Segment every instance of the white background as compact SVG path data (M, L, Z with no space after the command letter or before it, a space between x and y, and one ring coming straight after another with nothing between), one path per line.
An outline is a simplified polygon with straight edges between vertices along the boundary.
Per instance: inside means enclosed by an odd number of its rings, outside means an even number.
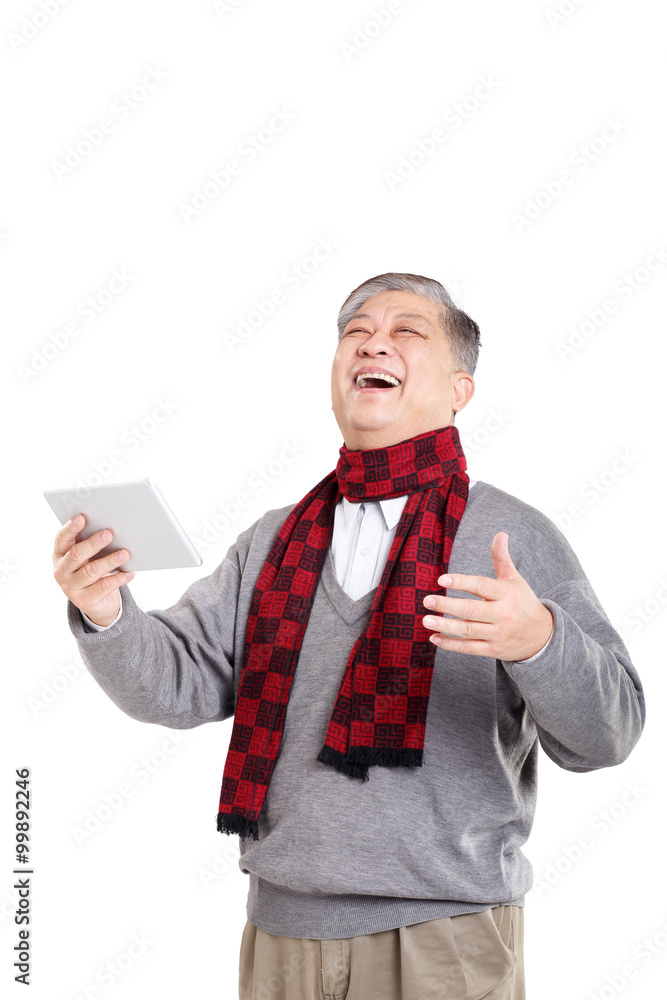
M3 343L2 385L4 470L0 602L3 614L2 839L0 845L0 963L3 982L13 977L13 768L31 767L33 795L32 998L234 997L248 880L237 868L237 842L215 832L214 817L231 721L190 731L176 748L165 729L132 721L111 703L82 667L50 561L57 521L41 495L44 489L84 482L154 478L193 539L208 531L203 569L138 573L131 590L144 610L171 606L192 580L213 571L237 535L267 509L294 502L334 466L341 439L330 410L329 379L337 309L350 290L370 275L401 269L439 278L482 328L476 396L459 421L472 477L493 483L558 519L616 628L623 634L645 685L649 716L644 735L627 763L592 774L567 774L541 754L538 812L526 851L541 885L526 898L527 993L532 1000L656 998L667 975L667 911L664 889L664 642L667 565L664 536L665 253L664 26L657 3L589 0L548 4L534 0L395 3L388 19L386 3L209 2L5 0L2 10L2 206L0 210ZM250 161L243 144L274 121L276 108L292 120ZM86 838L79 831L122 785L132 794ZM242 339L238 325L279 290L283 300ZM242 167L223 189L209 177L234 158ZM114 269L127 277L116 295L105 293ZM331 247L317 267L309 257L320 239ZM287 441L300 453L289 465L279 461ZM82 303L91 295L99 311L90 323Z

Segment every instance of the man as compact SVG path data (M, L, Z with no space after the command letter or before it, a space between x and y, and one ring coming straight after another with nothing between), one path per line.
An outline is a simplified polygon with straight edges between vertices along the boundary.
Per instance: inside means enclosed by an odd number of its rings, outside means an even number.
M124 552L93 561L108 538L72 543L83 522L66 524L56 537L54 575L69 599L68 620L89 670L120 708L137 719L183 729L236 715L220 795L218 829L241 835L241 869L251 877L240 967L240 998L388 1000L523 998L523 905L533 874L521 851L534 816L538 743L565 770L586 771L623 762L637 742L645 720L642 687L623 643L610 624L567 541L545 515L491 485L469 480L454 420L473 395L480 331L437 282L417 275L387 274L366 281L346 299L339 316L339 341L332 368L332 406L344 439L338 466L298 504L268 513L241 535L212 575L194 583L169 611L140 612L126 586L133 574L112 573L129 555Z

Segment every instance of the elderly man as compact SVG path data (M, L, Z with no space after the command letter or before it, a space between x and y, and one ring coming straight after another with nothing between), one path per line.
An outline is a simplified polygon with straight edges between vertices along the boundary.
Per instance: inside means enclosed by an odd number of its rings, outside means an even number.
M342 306L332 374L333 409L344 440L336 468L295 505L268 512L240 536L211 576L194 583L170 610L143 613L126 586L132 575L118 570L128 552L95 559L106 538L74 542L84 518L67 523L58 534L54 554L55 577L68 597L68 620L89 670L117 705L136 719L182 729L235 715L223 776L217 829L241 836L241 870L249 875L249 894L240 965L241 1000L399 1000L523 999L523 905L533 874L522 850L534 817L538 745L564 769L583 772L623 762L637 742L645 719L640 679L568 543L548 517L488 483L470 480L454 419L473 394L480 331L438 282L412 274L384 274L360 284Z

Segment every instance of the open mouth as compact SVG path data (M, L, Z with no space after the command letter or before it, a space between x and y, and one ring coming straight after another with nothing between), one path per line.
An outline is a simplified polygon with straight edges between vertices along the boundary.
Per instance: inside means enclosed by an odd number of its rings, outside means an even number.
M386 373L368 371L360 373L356 376L355 383L359 388L391 388L400 385L400 380Z

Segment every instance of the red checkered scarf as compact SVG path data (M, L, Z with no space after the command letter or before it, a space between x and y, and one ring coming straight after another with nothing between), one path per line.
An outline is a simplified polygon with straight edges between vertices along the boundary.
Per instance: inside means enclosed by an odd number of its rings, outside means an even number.
M333 529L334 507L342 496L354 502L383 500L409 493L365 627L351 651L318 760L346 774L368 780L368 766L421 766L435 649L422 622L424 596L438 592L437 578L447 570L453 541L467 501L469 479L457 429L452 425L384 448L352 451L342 446L337 467L295 506L280 529L259 575L251 601L233 729L224 769L217 825L221 832L258 839L258 820L281 745L289 697L303 639Z

